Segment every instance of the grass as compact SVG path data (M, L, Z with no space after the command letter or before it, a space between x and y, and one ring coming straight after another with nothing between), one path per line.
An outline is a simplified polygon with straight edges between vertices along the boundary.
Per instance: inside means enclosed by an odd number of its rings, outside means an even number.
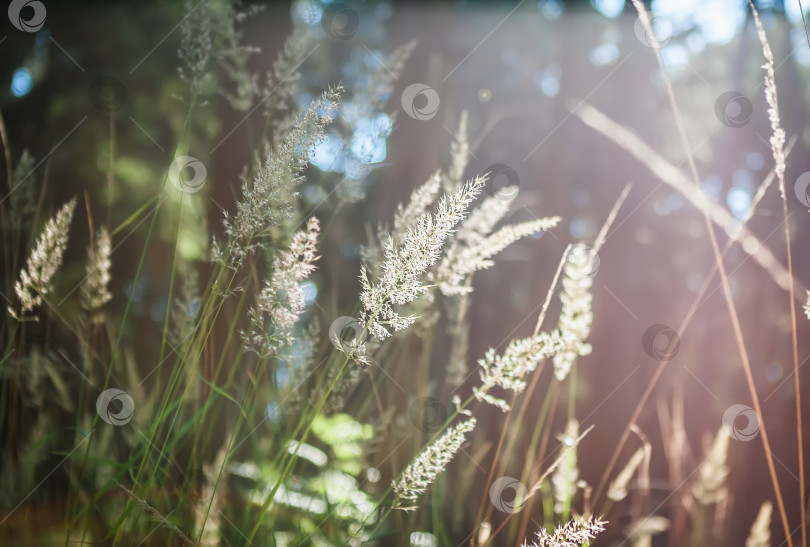
M359 118L376 121L369 139L386 139L392 130L397 100L387 101L415 44L396 49L358 85L340 85L310 94L302 85L303 63L323 39L307 21L298 21L272 66L265 89L249 67L255 51L243 43L236 6L215 0L186 8L180 52L184 112L169 159L189 156L214 179L213 159L192 156L219 144L194 124L209 101L219 101L242 113L264 108L264 119L245 117L251 160L215 229L193 220L206 217L208 188L190 188L166 165L156 195L127 212L116 199L116 117L110 111L106 202L87 193L46 211L50 170L37 182L32 159L18 153L0 117L8 193L0 203L4 246L4 294L14 295L3 323L0 394L3 439L0 537L11 543L137 545L459 545L650 545L667 539L671 545L723 544L730 536L726 529L734 424L707 430L712 440L694 455L684 429L683 374L678 376L670 401L657 400L664 454L657 453L640 418L659 388L669 357L661 358L617 439L612 439L596 482L579 468L598 431L581 405L580 387L593 381L593 366L604 350L591 346L595 271L633 187L621 190L593 241L574 241L547 262L557 265L530 333L520 338L521 322L503 343L480 355L472 355L470 309L479 272L495 267L499 255L514 245L533 249L528 237L552 230L562 220L556 216L510 224L504 222L517 203L517 187L495 191L488 173L469 173L468 113L461 113L446 167L435 172L387 219L370 229L351 291L328 255L343 220L365 196L363 183L346 189L337 175L310 165L322 147L338 138L348 142ZM785 497L725 258L744 239L744 248L788 295L800 493L805 487L797 308L794 301L804 288L794 274L784 160L796 144L781 129L772 51L752 3L763 54L774 166L736 231L729 231L730 212L707 198L659 44L651 39L690 175L657 153L632 131L582 101L571 113L634 157L701 212L715 263L674 334L684 334L717 274L759 432L780 526L787 545L807 545L806 522L793 522L796 505L804 516L806 503ZM775 180L781 193L786 265L746 225ZM134 312L144 298L136 293L157 271L166 285L157 299L158 333L148 332ZM772 504L764 499L747 544L770 545ZM652 458L664 459L671 472L666 497L653 496ZM315 192L334 207L308 209L298 192ZM135 268L122 272L115 250L126 243ZM655 36L643 3L633 0L648 37ZM361 161L359 180L370 181L378 163ZM480 426L482 421L499 424L496 438ZM164 260L150 261L165 239ZM716 227L728 231L724 246L717 238ZM448 363L437 375L435 359ZM150 336L151 351L140 346Z

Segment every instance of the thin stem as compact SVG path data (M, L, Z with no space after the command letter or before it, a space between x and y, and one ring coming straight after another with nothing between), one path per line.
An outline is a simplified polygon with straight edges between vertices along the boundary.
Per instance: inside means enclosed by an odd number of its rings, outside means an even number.
M773 460L772 451L746 348L735 304L710 216L706 204L707 196L701 190L700 195L703 203L701 209L722 283L723 292L751 397L759 420L763 446L788 546L793 546L786 512ZM640 0L632 0L639 14L648 36L652 37L653 48L662 73L669 101L674 113L679 136L686 154L690 170L696 189L700 190L700 182L695 161L685 130L682 118L666 68L661 57L660 51L646 9Z

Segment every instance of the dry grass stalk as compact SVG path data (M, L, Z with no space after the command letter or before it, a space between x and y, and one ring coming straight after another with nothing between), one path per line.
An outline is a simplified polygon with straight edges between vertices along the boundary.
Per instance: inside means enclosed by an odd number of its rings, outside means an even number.
M628 486L630 481L644 460L645 458L645 447L640 447L630 458L625 466L611 483L608 489L607 497L617 502L623 499L628 495Z
M776 474L771 447L745 344L728 278L713 228L710 212L710 201L700 189L700 182L691 148L683 126L682 116L674 96L674 92L659 50L657 42L653 38L653 45L663 77L669 100L673 110L679 134L690 168L694 190L700 195L700 209L703 215L716 263L721 279L724 296L749 390L756 413L760 421L760 431L770 476L777 500L782 523L789 547L793 544L790 535L790 529L778 479ZM649 37L654 35L647 10L640 0L632 0Z
M573 113L586 124L634 156L661 180L683 195L687 200L700 210L706 207L712 221L731 238L740 241L749 241L753 244L740 247L760 265L782 289L788 291L790 286L790 277L788 272L766 245L752 232L725 209L707 198L702 190L698 187L679 169L655 151L634 133L590 105L584 104ZM799 280L793 279L797 287L804 287Z
M797 423L797 444L799 468L799 484L801 515L806 515L805 479L804 466L803 432L798 348L797 321L790 227L785 184L785 132L781 125L775 76L774 58L757 10L753 3L749 1L766 62L763 66L765 70L765 93L772 133L770 143L775 164L774 168L779 184L783 210L785 243L787 255L787 267L789 278L789 296L792 342L795 408ZM807 527L806 518L801 518L801 527L802 545L807 546Z

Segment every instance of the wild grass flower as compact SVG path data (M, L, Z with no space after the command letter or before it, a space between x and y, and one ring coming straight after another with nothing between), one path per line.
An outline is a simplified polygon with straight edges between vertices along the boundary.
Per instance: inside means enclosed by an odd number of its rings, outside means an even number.
M592 283L592 257L587 247L581 244L577 244L571 247L562 283L562 290L561 297L562 307L559 324L559 330L566 346L565 350L557 354L553 358L555 376L560 381L564 380L570 371L577 357L590 354L592 348L586 341L589 335L593 318L592 307L592 297L590 290Z
M762 505L754 522L745 543L745 547L771 547L771 530L770 532L772 513L773 507L771 501L765 501Z
M444 470L465 441L465 434L471 432L477 423L475 417L460 423L450 429L422 452L404 470L399 481L392 484L395 494L399 499L398 504L403 500L415 501L435 480L439 473Z
M439 266L436 277L442 293L446 295L463 294L473 289L463 283L467 276L477 271L483 270L494 266L493 256L497 254L516 241L524 237L553 228L559 221L560 217L552 217L505 226L493 234L478 241L473 245L452 247Z
M557 330L550 333L539 333L538 335L510 341L505 350L502 354L497 354L494 349L488 350L483 359L478 360L481 385L473 388L473 393L477 399L485 401L495 405L505 411L509 408L506 402L488 394L489 390L496 386L519 393L523 391L526 386L525 375L534 371L539 363L544 359L554 355L566 348L565 340Z
M192 95L202 94L210 80L209 67L209 61L212 43L211 32L212 22L206 5L195 5L188 0L184 4L186 16L180 26L181 43L177 53L181 63L178 67L178 77L187 84Z
M282 141L287 131L294 126L298 113L295 98L299 95L300 81L301 76L299 68L302 62L313 47L313 41L311 33L304 25L296 24L285 41L284 45L266 76L264 95L265 114L271 121L272 133L272 142L278 142Z
M800 385L798 339L795 303L795 284L790 226L785 183L785 132L781 125L775 76L774 58L757 9L752 0L747 0L754 18L766 63L762 66L765 70L765 93L772 133L769 140L775 164L774 171L779 182L784 222L784 236L787 253L787 267L789 278L789 297L792 343L795 405L797 445L798 452L797 457L799 464L798 474L800 495L801 533L801 544L806 546L808 542L807 503L805 492L805 479L802 399ZM763 423L762 432L762 439L766 449L772 480L776 488L777 500L785 533L789 536L789 528L783 500L778 486L770 450L768 446L768 437ZM810 41L805 21L805 33ZM750 389L754 394L755 388L751 383ZM787 538L788 544L792 544L790 537ZM758 412L759 403L755 400Z
M483 200L460 225L455 240L470 247L475 245L491 234L494 228L509 211L517 195L517 188L509 186L503 189L504 197L498 197L490 196Z
M579 424L577 420L572 419L567 422L565 431L561 439L562 449L566 450L556 470L551 476L556 512L565 516L569 513L571 502L577 490L577 482L579 478L579 470L577 460L577 448L576 441L579 436Z
M112 299L112 295L109 289L109 285L111 278L111 237L106 227L101 227L97 233L95 241L88 251L88 257L85 280L81 288L82 307L92 315L94 321L98 321L100 317L98 313L103 306Z
M36 247L27 258L26 268L21 271L19 280L15 282L14 288L21 306L18 312L11 307L8 308L11 315L18 319L22 319L42 303L42 299L52 291L53 287L52 283L53 277L61 265L68 240L69 227L72 220L76 202L75 197L61 207L55 216L49 220L37 241Z
M199 2L185 1L185 16L180 26L181 43L177 53L181 63L178 67L178 76L188 85L191 97L199 97L214 91L226 98L234 109L246 112L250 107L258 89L256 77L248 70L247 63L250 55L259 51L259 49L241 44L242 36L235 25L256 11L255 7L244 13L237 13L234 8L235 3L228 0L203 0ZM213 72L216 64L235 87L232 91L221 85L216 85Z
M344 117L349 124L353 125L356 120L360 118L374 116L382 110L392 94L397 80L411 54L416 46L416 41L411 41L398 47L389 55L377 58L378 63L376 67L368 72L366 77L362 78L352 96L343 107Z
M220 85L217 90L229 103L237 111L248 111L251 107L259 89L257 76L253 74L248 66L250 56L261 51L260 48L242 44L242 32L237 28L237 24L256 14L261 10L263 6L248 6L244 11L238 12L235 8L239 4L228 0L223 1L212 1L209 8L212 20L216 22L213 27L212 43L212 57L232 85L230 89Z
M393 227L390 236L396 245L403 242L408 233L430 209L435 203L441 189L441 181L440 172L437 171L421 186L414 191L406 205L399 204L396 212L394 216Z
M761 67L765 69L765 95L768 106L768 115L772 131L769 141L775 163L775 171L780 188L781 196L785 198L785 156L784 152L785 138L785 132L781 125L778 104L777 88L775 82L775 71L773 54L757 10L749 0L751 6L758 37L761 43L766 63Z
M402 242L398 244L390 237L384 245L385 261L382 266L380 277L376 282L370 280L365 267L361 267L360 277L363 289L360 298L363 307L361 319L370 334L380 340L391 336L391 332L405 329L415 321L415 315L401 316L393 307L410 303L428 290L421 279L428 268L435 264L441 255L442 248L455 227L464 217L471 202L482 191L486 178L476 177L454 193L446 194L440 201L434 214L426 213L419 218L415 226L408 230Z
M332 121L342 89L338 87L324 92L319 98L313 101L305 111L301 113L293 127L287 132L285 137L267 157L264 164L253 177L249 184L246 180L242 188L242 197L237 204L237 211L233 218L226 212L224 220L225 231L229 238L227 252L221 251L215 240L212 245L212 257L217 262L224 263L233 268L238 268L247 256L258 248L257 239L265 236L284 219L292 215L292 206L296 188L304 178L303 171L307 164L313 147L324 139L324 129Z
M383 162L374 163L370 161L374 148L385 146L386 141L392 130L397 111L387 111L385 107L393 92L395 84L416 43L412 41L397 48L388 56L373 50L368 50L368 54L374 61L368 72L362 75L353 87L353 91L343 103L333 131L343 144L341 152L350 160L351 168L338 183L326 189L330 194L334 193L338 204L350 204L359 202L365 198L368 188L366 181L371 172L383 165Z
M317 218L309 217L305 230L297 232L293 237L288 251L279 251L273 261L272 278L258 294L255 306L249 310L250 324L248 333L242 333L246 349L254 351L261 355L268 355L292 344L291 330L300 315L306 307L304 291L300 284L315 270L317 244L320 228Z
M522 547L581 547L585 544L591 543L597 536L597 535L605 530L605 526L608 522L598 517L591 516L574 519L556 528L553 533L548 533L545 529L541 529L537 534L537 540L531 543L524 542Z
M386 225L380 224L377 228L376 237L369 237L369 242L361 248L364 268L373 275L380 275L384 259L382 255L385 243L390 241L395 246L402 243L410 230L417 225L422 217L427 214L435 203L441 189L441 172L437 171L427 181L412 192L407 204L399 204L394 215L393 226L390 231Z
M696 499L703 505L713 504L724 500L729 496L726 484L729 472L727 461L730 437L722 428L717 434L698 472L698 479L693 488L693 493Z

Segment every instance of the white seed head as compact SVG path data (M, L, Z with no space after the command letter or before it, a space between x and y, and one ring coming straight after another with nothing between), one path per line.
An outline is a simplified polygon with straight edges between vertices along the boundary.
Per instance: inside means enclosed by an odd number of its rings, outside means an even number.
M85 280L81 288L82 304L85 310L94 316L94 321L101 317L97 313L112 297L109 287L111 276L111 237L106 227L102 227L98 231L95 242L88 251L88 257Z
M579 470L577 460L577 446L573 444L579 436L579 422L573 419L568 421L561 443L564 454L551 478L555 503L555 511L561 514L567 503L569 506L576 492L579 475Z
M490 268L494 265L493 256L497 254L516 241L526 236L552 228L560 221L559 217L552 217L506 226L494 233L477 241L472 245L453 245L439 266L437 276L437 281L442 292L446 295L461 294L471 291L471 287L465 285L464 281L468 275L478 271Z
M304 291L301 284L315 269L317 243L320 229L318 220L312 216L307 222L306 230L295 233L289 247L289 251L281 251L274 257L272 277L257 296L255 306L249 311L250 321L249 333L242 333L246 348L262 355L271 354L292 343L291 330L306 307Z
M545 529L541 529L537 534L537 540L531 543L524 542L522 547L580 547L584 544L589 544L595 539L598 534L604 531L607 522L598 517L591 516L587 518L580 518L572 520L556 528L554 532L550 534Z
M238 268L247 256L257 248L257 239L265 235L283 219L291 215L295 189L303 179L303 171L307 164L313 147L323 140L325 127L331 122L342 87L324 93L310 104L308 108L298 116L296 123L290 128L285 137L267 157L264 164L250 182L244 181L242 188L242 198L237 204L237 211L233 219L226 213L224 221L225 231L229 238L227 250L221 253L214 244L212 254L215 261L222 262L227 261L227 266Z
M50 219L38 239L36 246L27 259L26 268L21 271L19 280L15 282L14 288L21 305L19 312L9 307L9 312L19 320L42 303L42 298L50 293L53 289L52 280L56 272L62 264L63 256L67 246L69 228L73 215L76 203L75 198L67 203L57 212L56 216Z
M485 178L478 177L467 183L457 191L446 195L441 199L434 214L426 213L420 216L414 225L408 228L400 243L390 236L383 246L385 258L379 278L376 282L370 279L364 267L361 271L362 290L360 298L363 307L361 317L367 332L377 339L384 339L390 336L391 332L405 329L415 321L415 316L400 316L393 307L408 304L427 291L422 277L440 258L443 246L455 227L464 217L471 202L483 189Z
M750 532L744 547L771 547L771 536L770 529L773 507L771 501L767 501L762 504L757 517L753 524Z
M416 459L411 462L403 472L399 481L392 484L394 492L400 500L417 500L420 494L424 493L435 480L439 473L444 470L465 441L465 434L473 430L476 424L475 417L458 424L450 429L422 452Z
M525 375L535 370L538 364L544 359L554 355L565 348L565 341L558 331L550 333L541 333L535 336L510 341L502 354L496 354L494 349L488 350L483 359L479 360L480 369L481 387L476 389L474 393L478 399L493 403L502 408L505 403L493 401L483 395L496 386L519 393L524 390L526 386Z
M592 260L589 250L583 245L577 244L572 246L565 269L565 273L562 283L561 303L562 307L559 325L559 330L566 344L566 350L553 357L555 377L561 381L565 379L578 356L588 355L591 351L591 346L586 341L589 335L593 318L592 309L592 297L590 290L592 283Z

